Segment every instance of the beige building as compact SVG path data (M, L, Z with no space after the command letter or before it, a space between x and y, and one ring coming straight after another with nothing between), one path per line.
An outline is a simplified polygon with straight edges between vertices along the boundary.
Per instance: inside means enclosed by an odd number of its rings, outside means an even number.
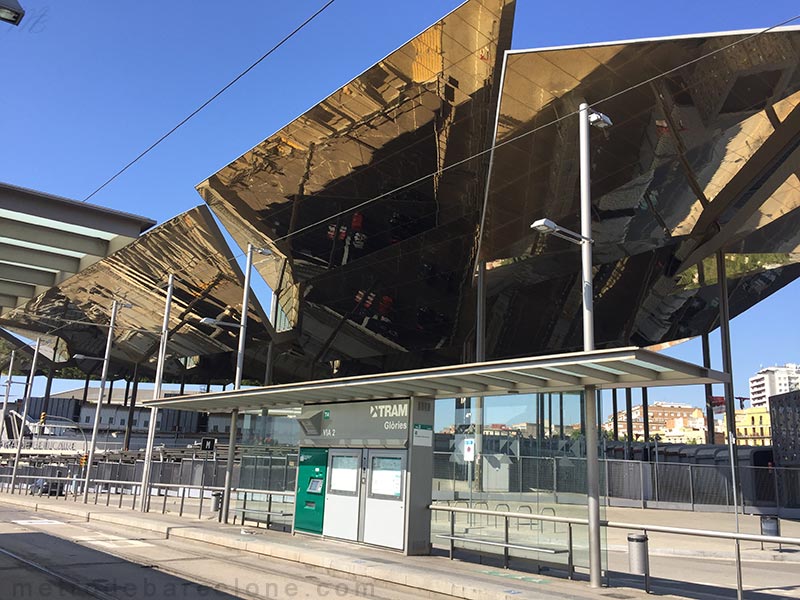
M706 442L706 434L707 428L705 416L700 409L695 408L689 417L678 417L672 418L667 421L666 427L656 432L662 442L666 443L685 444L702 444Z
M759 406L735 411L735 424L737 445L761 446L767 446L772 445L770 414L768 406ZM727 422L723 420L725 428L727 427Z
M648 414L649 432L651 436L664 430L668 429L668 421L676 419L693 419L696 411L702 415L702 411L694 406L674 403L655 402L648 405ZM632 407L632 427L634 440L644 440L644 407L640 404ZM621 438L627 435L627 415L625 410L617 412L619 434ZM613 432L613 415L602 425L606 431ZM703 431L705 427L705 417L703 417Z

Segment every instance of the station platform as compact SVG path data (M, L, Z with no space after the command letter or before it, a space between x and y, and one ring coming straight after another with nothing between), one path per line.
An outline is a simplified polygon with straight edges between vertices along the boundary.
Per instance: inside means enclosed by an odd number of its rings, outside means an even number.
M408 556L384 549L301 535L294 535L270 529L219 524L216 519L199 519L168 514L150 513L144 514L130 509L80 504L65 499L1 494L0 504L69 517L71 521L89 521L114 525L127 530L136 529L175 538L198 541L262 556L293 561L323 570L347 574L357 580L368 579L399 586L424 598L463 598L471 600L503 600L520 599L551 600L555 597L571 600L584 600L608 597L638 600L649 597L643 590L622 587L591 589L585 576L579 575L574 581L530 572L502 568L497 560L480 563L458 560L451 561L440 550L431 556Z

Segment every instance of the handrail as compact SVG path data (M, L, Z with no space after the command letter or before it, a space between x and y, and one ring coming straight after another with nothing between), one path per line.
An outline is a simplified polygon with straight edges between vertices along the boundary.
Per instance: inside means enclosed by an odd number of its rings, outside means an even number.
M151 487L158 488L181 489L201 489L216 491L221 491L225 489L221 486L214 486L194 484L166 483L160 483L152 482ZM295 496L294 490L270 490L250 488L241 488L233 487L231 491L241 493L270 495L281 496ZM70 482L76 481L73 476L56 476L34 475L18 475L16 479L51 480ZM91 483L122 485L130 485L141 486L141 481L135 480L126 480L98 479L92 478ZM0 478L11 478L11 474L0 474Z
M800 538L731 532L664 526L601 520L600 525L611 528L634 530L644 530L650 532L733 540L796 545L800 545ZM479 514L493 516L502 516L527 520L534 520L567 523L575 525L588 525L588 520L583 518L565 517L498 511L493 511L438 505L430 505L428 509L436 511Z

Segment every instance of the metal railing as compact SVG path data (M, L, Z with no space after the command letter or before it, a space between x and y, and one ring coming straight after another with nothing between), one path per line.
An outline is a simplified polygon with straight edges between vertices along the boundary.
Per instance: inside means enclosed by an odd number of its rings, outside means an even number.
M601 459L601 492L610 506L636 506L642 508L669 508L714 510L726 512L733 510L734 498L730 465L724 464L698 464L611 459ZM537 457L496 455L494 462L484 461L481 483L473 482L473 487L488 493L550 493L556 498L569 498L569 494L586 494L585 459L571 456ZM739 485L739 506L757 512L780 514L789 517L800 517L800 468L740 466L738 471ZM453 453L435 452L434 457L434 493L452 493L455 499L470 489L468 467Z
M432 512L449 512L450 537L450 558L453 559L454 543L460 540L470 543L484 544L503 547L504 568L508 568L509 560L509 550L516 548L541 552L541 548L509 543L509 519L567 524L568 528L567 548L569 560L568 567L568 575L571 579L574 572L572 527L576 525L588 526L588 519L516 512L494 511L432 504L429 507ZM742 562L740 552L740 542L747 541L800 546L800 538L730 532L624 522L601 520L601 527L640 532L645 534L649 532L717 539L730 540L734 542L735 565L737 581L737 594L740 599L743 593ZM480 538L455 536L455 517L457 513L472 515L483 515L488 517L503 518L504 526L504 538L502 544L491 538L481 543Z
M147 498L147 512L153 511L153 498L160 500L160 513L167 514L168 499L172 498L178 505L177 514L182 517L186 513L196 510L198 520L204 517L204 507L212 503L211 515L220 519L220 510L213 506L214 494L222 494L224 488L220 486L199 484L152 483ZM53 496L77 503L82 499L84 480L76 476L67 477L61 476L18 475L15 484L11 488L11 475L0 474L0 490L11 493ZM117 508L129 508L134 511L142 500L142 484L137 481L108 479L93 479L89 487L88 501L98 506L105 497L105 506L111 506L113 496ZM264 502L270 512L275 504L285 506L294 504L294 492L285 490L272 490L235 487L231 489L233 502L242 502L245 509L249 498L253 510L253 503ZM287 516L291 515L292 511L285 509L280 511Z

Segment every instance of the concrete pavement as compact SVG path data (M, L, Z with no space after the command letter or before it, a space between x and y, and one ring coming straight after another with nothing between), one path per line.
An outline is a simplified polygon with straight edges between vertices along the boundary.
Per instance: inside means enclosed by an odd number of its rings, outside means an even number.
M481 556L481 564L465 561L450 561L441 555L430 557L408 557L389 551L342 542L305 536L294 536L271 530L249 528L221 525L213 518L200 519L174 514L148 513L90 504L85 505L60 498L2 495L0 503L35 511L48 511L80 520L111 525L125 531L137 530L172 539L195 540L239 552L292 561L357 578L363 578L414 590L422 594L450 597L486 599L518 597L529 598L548 598L554 594L566 598L599 598L619 591L630 598L645 598L643 593L630 587L640 587L640 578L618 576L626 570L627 530L606 529L613 589L592 590L582 581L577 582L499 567L499 561ZM652 569L678 581L687 567L679 561L702 556L710 561L733 559L733 541L653 533L649 532ZM734 517L730 514L612 508L607 508L604 517L609 520L648 525L678 526L726 531L734 531ZM743 559L753 565L761 561L800 561L800 553L796 548L778 552L776 548L760 549L759 544L742 542ZM740 516L740 528L742 532L759 533L758 516ZM782 520L782 534L800 538L800 524ZM732 570L720 562L720 570L726 576L715 584L730 587ZM684 597L709 597L708 586L703 592L689 593ZM662 586L664 590L682 594L678 585ZM467 550L460 550L458 556L480 560ZM522 566L522 559L514 559L511 566ZM580 553L581 540L576 538L576 553Z

